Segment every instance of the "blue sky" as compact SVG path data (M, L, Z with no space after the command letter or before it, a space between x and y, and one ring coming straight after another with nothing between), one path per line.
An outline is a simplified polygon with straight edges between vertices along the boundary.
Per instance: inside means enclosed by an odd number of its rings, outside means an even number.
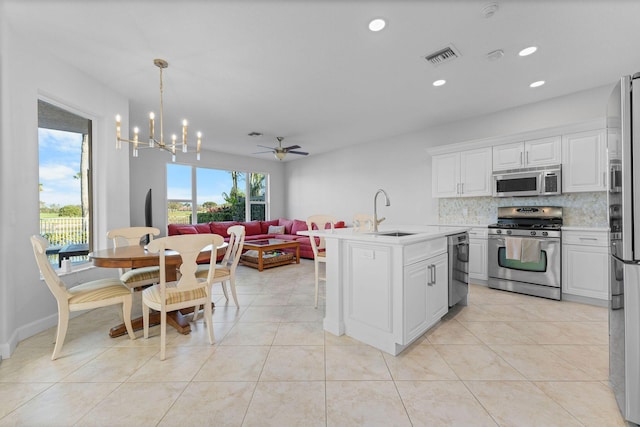
M39 181L43 190L40 194L40 201L44 202L47 207L56 204L60 206L81 204L80 189L80 180L73 178L80 170L82 134L38 128L39 146Z

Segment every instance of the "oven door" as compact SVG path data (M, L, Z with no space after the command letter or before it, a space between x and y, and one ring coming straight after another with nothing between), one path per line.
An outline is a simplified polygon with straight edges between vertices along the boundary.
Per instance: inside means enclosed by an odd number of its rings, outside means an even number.
M548 238L540 239L541 256L539 262L525 262L506 258L507 254L505 240L503 236L490 235L488 239L488 274L490 278L500 279L560 288L561 286L561 247L560 238ZM530 238L535 237L523 237L523 239Z

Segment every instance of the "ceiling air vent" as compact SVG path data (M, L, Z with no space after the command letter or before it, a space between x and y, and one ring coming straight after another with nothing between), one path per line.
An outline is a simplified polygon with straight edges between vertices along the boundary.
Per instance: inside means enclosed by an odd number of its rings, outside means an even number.
M438 66L451 61L461 56L457 49L452 45L448 45L448 46L433 53L429 54L424 57L428 62L435 66Z

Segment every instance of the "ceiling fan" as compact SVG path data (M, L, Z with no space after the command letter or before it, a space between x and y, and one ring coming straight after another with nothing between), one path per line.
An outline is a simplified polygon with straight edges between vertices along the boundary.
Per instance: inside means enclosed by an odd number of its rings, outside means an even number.
M284 137L276 137L278 143L278 147L269 147L261 145L258 145L258 147L265 148L270 151L265 151L254 153L253 154L273 153L278 160L282 160L286 157L287 153L302 155L308 155L309 153L301 151L295 151L300 148L302 148L298 145L294 145L287 147L283 147L282 144Z

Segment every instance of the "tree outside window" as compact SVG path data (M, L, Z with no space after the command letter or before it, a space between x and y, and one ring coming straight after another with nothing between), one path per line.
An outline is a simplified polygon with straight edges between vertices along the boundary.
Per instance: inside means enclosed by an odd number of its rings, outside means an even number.
M240 221L266 219L267 215L267 175L258 173L250 173L238 171L231 171L172 164L167 164L167 173L168 223L179 224L204 223L212 221ZM247 199L246 194L251 195Z

